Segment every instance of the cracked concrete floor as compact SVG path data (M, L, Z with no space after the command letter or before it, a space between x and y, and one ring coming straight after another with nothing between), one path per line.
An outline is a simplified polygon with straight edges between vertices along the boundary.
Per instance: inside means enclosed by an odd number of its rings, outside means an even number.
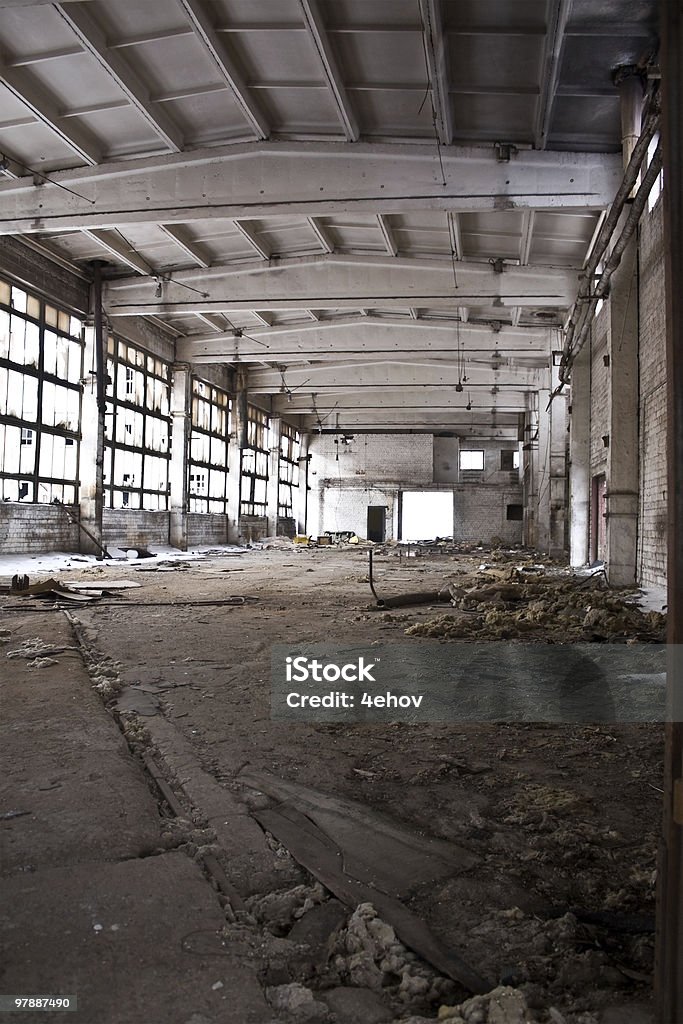
M658 726L448 725L277 723L270 718L270 646L304 640L364 643L404 641L404 627L430 614L429 609L408 609L397 615L368 614L367 555L361 551L284 549L211 557L167 573L153 572L132 575L143 587L123 597L76 609L85 631L96 650L119 663L121 683L171 687L156 695L157 716L138 718L153 737L155 719L179 739L184 755L243 809L244 793L235 777L246 764L342 797L361 801L420 833L456 842L475 853L479 867L466 875L414 893L410 904L443 940L492 977L518 970L539 1003L539 1021L550 1002L571 1022L590 1012L596 1021L613 1003L641 1003L648 1000L653 942L648 922L653 910L655 850L660 811L661 730ZM568 911L614 915L620 930L581 923L570 948L555 956L547 935L529 935L529 921L552 922ZM431 589L454 564L437 558L409 564L388 559L380 568L401 590ZM222 600L237 595L255 596L260 601L239 607L169 606L174 601ZM131 566L70 572L83 580L131 576ZM109 830L113 848L126 837L118 816L116 829ZM82 714L96 715L78 694ZM36 614L27 627L40 635Z

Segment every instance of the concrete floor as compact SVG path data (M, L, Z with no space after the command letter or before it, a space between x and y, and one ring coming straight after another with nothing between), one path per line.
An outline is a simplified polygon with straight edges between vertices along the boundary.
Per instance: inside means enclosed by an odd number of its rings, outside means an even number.
M439 1003L397 1002L389 985L380 995L350 978L311 970L320 949L303 953L287 936L293 921L273 927L263 901L313 882L283 848L264 833L254 816L269 800L238 779L245 770L265 771L338 800L357 802L396 827L467 852L470 866L432 884L414 884L405 902L443 942L496 983L510 978L524 990L532 1020L547 1021L550 1006L570 1024L598 1022L624 1005L647 1018L650 985L656 837L660 813L661 727L654 725L471 724L384 722L277 722L271 718L270 661L272 645L308 641L371 645L406 642L405 627L435 613L426 607L386 615L370 611L366 551L287 548L207 555L202 560L105 565L72 561L63 577L98 582L126 577L142 587L71 610L75 632L63 614L10 596L0 599L6 652L37 638L47 645L42 666L29 658L4 658L2 738L6 767L0 810L30 812L3 820L2 931L7 947L2 993L78 994L79 1009L72 1019L88 1024L250 1022L305 1019L305 1007L292 1017L278 1007L272 988L301 981L318 994L351 990L362 1003L333 1011L317 997L308 1020L400 1020L411 1012L435 1016ZM431 589L468 559L399 560L388 556L377 565L381 584L395 590ZM187 813L179 823L144 770L142 755L151 753ZM235 892L220 897L202 865L206 851L217 855ZM241 606L208 605L240 595L259 600ZM468 993L444 989L443 1002L457 1003ZM595 912L606 914L607 925L588 919Z

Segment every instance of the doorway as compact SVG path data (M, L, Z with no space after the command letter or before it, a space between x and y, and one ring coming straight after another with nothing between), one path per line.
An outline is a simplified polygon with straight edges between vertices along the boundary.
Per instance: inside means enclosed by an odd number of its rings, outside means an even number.
M368 506L367 513L367 540L382 543L386 538L386 518L387 506Z
M590 557L591 563L605 560L606 550L606 474L600 474L592 478L591 497L591 530Z

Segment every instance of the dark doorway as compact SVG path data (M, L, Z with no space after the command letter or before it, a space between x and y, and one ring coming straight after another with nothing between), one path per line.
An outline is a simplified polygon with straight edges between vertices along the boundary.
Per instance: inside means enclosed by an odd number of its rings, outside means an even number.
M591 499L591 534L590 553L591 563L605 560L606 548L606 478L603 473L592 478Z
M367 539L374 542L384 542L386 538L386 506L368 506L367 515Z

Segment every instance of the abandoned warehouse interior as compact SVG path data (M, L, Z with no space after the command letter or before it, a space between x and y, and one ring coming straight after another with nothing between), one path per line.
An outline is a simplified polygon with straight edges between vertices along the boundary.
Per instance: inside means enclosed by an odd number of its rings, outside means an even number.
M0 612L2 799L0 1019L56 1019L65 1009L84 1024L428 1024L680 1024L683 1020L681 644L683 407L681 152L683 17L678 0L88 0L0 0Z

